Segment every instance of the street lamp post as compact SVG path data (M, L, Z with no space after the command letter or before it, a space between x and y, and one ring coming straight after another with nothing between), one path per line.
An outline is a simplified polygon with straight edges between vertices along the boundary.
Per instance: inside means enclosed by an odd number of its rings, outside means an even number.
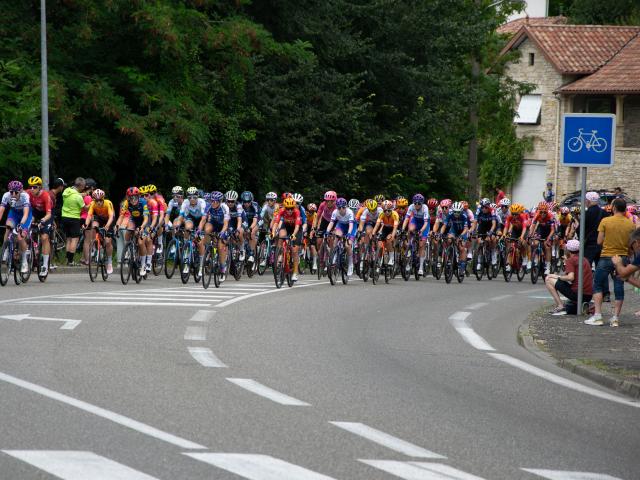
M47 51L46 28L46 0L41 0L41 158L41 175L43 182L43 187L48 189L49 183L49 142L48 119L48 88L47 65Z

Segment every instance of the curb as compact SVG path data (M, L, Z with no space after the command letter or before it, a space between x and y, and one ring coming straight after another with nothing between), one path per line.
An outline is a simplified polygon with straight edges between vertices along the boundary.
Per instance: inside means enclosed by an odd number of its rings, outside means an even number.
M635 399L640 399L640 383L633 382L625 379L621 376L613 373L609 373L584 364L578 360L574 359L558 359L542 349L537 345L529 331L529 317L521 325L518 330L517 337L518 344L531 353L544 360L550 361L574 374L579 375L605 387Z

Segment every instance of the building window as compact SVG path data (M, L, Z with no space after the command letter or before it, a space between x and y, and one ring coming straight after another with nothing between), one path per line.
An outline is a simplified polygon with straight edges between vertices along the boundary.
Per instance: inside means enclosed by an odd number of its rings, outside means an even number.
M521 124L540 124L541 100L541 95L537 95L524 95L521 97L517 112L514 118L514 123Z
M579 95L574 97L573 104L573 113L616 113L616 104L615 97L611 96L598 96L592 97Z
M529 53L529 66L533 66L535 62L535 53Z

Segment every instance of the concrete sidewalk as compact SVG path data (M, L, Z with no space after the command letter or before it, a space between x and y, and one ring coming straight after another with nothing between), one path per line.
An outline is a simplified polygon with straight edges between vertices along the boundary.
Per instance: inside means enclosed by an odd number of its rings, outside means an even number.
M608 387L636 398L640 398L640 318L633 313L640 310L640 295L628 289L625 293L625 301L620 319L620 327L615 328L608 325L612 304L607 302L603 306L603 316L608 324L600 327L584 325L583 320L588 317L577 317L573 315L553 316L547 313L551 307L532 313L521 331L524 347L537 348L548 353L563 367Z

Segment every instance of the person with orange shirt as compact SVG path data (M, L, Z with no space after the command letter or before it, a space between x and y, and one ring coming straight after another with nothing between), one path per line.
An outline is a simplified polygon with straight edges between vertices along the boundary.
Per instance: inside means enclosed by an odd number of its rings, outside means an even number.
M113 273L112 259L113 249L111 238L110 229L115 217L114 208L112 202L105 198L105 192L100 189L95 189L92 193L92 202L89 204L84 226L85 229L90 226L96 228L104 228L107 233L104 238L105 248L106 253L107 271L109 275ZM95 236L95 230L92 229L85 232L85 236L90 246Z
M382 203L382 213L379 214L372 232L374 236L379 232L381 237L381 240L385 242L385 247L389 255L388 265L393 266L395 262L395 254L393 244L400 222L399 216L393 207L393 203L389 200L384 200Z
M532 249L532 255L537 246L539 241L544 241L545 261L545 275L550 274L551 246L551 240L555 232L555 219L553 214L549 210L547 202L540 202L530 228L530 236L537 234L539 238L534 238L531 245ZM530 270L532 266L532 258L529 258L527 265L527 270Z

